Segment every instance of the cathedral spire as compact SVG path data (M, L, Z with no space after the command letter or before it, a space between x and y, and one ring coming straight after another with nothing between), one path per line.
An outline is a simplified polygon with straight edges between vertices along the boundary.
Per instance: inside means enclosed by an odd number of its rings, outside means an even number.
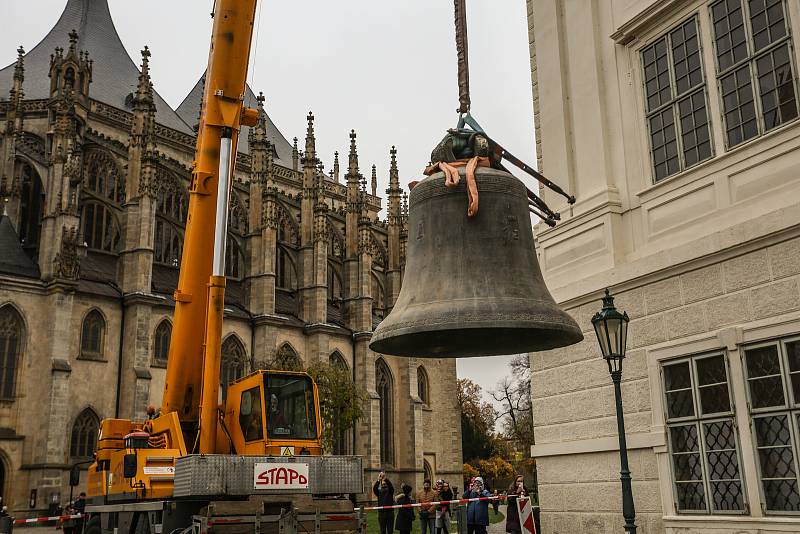
M395 145L390 148L390 156L389 187L386 191L388 197L387 201L388 209L388 221L390 224L399 225L401 221L401 199L402 191L399 182L399 172L397 164L397 151Z
M332 172L332 177L337 184L339 181L340 173L339 156L339 152L335 150L334 157L334 162Z
M377 196L377 174L376 165L374 164L372 165L371 186L371 192L372 196Z
M134 100L134 109L138 111L150 111L155 112L155 107L153 95L153 87L149 70L149 58L152 56L147 45L141 52L142 59L141 70L138 79L138 83L136 93Z
M348 164L348 182L354 181L357 183L359 179L359 166L356 139L357 136L355 130L351 130L350 137L349 166Z
M313 112L309 111L307 118L308 123L305 144L304 161L304 166L316 166L316 148L314 126L314 117Z
M294 171L298 170L299 153L298 148L298 138L294 136L293 140L292 157L292 167Z
M23 47L21 45L17 50L18 54L14 69L14 74L13 78L15 82L19 82L21 84L24 80L24 56L25 52Z

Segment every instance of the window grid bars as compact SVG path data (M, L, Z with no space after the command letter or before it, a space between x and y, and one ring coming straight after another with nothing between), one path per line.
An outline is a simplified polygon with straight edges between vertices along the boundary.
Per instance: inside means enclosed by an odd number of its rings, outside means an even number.
M775 417L783 415L787 416L790 435L790 446L793 456L793 466L798 486L800 492L800 476L798 454L800 447L800 409L793 409L789 399L786 394L787 389L791 390L791 383L787 383L788 358L785 344L800 340L798 337L781 340L749 345L740 351L744 373L747 380L747 401L750 412L751 442L756 452L756 463L760 501L762 510L765 515L800 515L800 511L791 511L771 510L767 509L766 496L763 481L776 479L763 477L761 462L758 451L768 449L785 448L785 445L759 446L756 425L756 419L771 416ZM750 378L747 366L747 351L777 345L778 349L778 358L781 371L781 383L784 389L784 405L764 408L754 408L750 388Z
M794 50L787 9L784 1L780 2L784 19L785 34L777 40L756 51L752 33L752 25L750 9L748 0L739 0L744 29L746 49L746 56L721 70L719 60L717 44L717 35L714 26L713 7L728 1L722 0L711 4L707 12L712 30L712 45L714 53L719 105L723 122L722 127L725 137L724 142L726 151L764 135L768 131L765 127L761 98L761 90L755 65L757 61L774 50L787 43L792 84L795 97L795 110L798 106L798 83L794 60ZM729 131L722 85L722 80L732 74L747 64L750 81L750 90L754 108L757 132L750 137L743 137L737 142L732 144L728 135ZM783 121L778 125L771 128L779 127L798 118L797 112L793 118ZM737 112L741 116L741 106L737 106ZM742 121L737 126L741 128Z
M708 97L706 89L707 82L703 65L703 51L699 21L696 14L675 26L669 31L640 51L640 58L642 58L642 90L645 98L646 120L647 125L650 166L654 183L664 180L714 156L714 150L711 134L710 122L708 118ZM702 91L706 117L705 126L708 134L709 156L687 164L684 152L684 133L680 123L680 113L679 104ZM701 83L690 87L679 93L677 86L677 78L675 71L674 47L672 43L672 35L677 30L684 27L690 20L694 23L698 52ZM670 99L649 110L648 95L646 83L648 79L643 58L643 53L661 40L665 41L670 88ZM655 148L653 142L652 120L667 110L672 114L672 126L674 131L678 163L677 170L671 171L668 163L669 159L664 160L667 167L667 174L660 177L657 174L655 155ZM660 131L663 133L667 131L662 117ZM668 143L665 143L658 148L664 149ZM692 146L693 150L697 151L697 146Z
M666 412L666 424L668 431L671 476L673 489L674 504L676 512L687 515L744 515L750 512L742 467L741 451L730 382L730 371L727 358L722 353L713 353L704 356L687 358L671 361L661 366L662 396L665 408L668 409L667 389L664 374L665 367L685 362L689 362L690 387L671 391L684 391L690 388L694 405L694 415L680 418L671 418ZM704 429L704 425L716 422L730 422L733 434L733 441L736 447L737 470L739 475L739 479L714 479L714 482L739 481L742 497L742 510L717 510L714 505L709 468L708 451ZM711 416L702 414L699 395L699 384L696 367L699 360L722 356L726 374L726 382L712 385L727 384L729 407L729 411L716 413ZM706 510L682 509L678 501L679 492L674 460L675 456L699 454L703 479L702 481ZM693 425L698 433L698 451L689 451L675 452L670 428ZM717 453L725 451L716 449L711 452ZM682 481L686 483L699 481Z

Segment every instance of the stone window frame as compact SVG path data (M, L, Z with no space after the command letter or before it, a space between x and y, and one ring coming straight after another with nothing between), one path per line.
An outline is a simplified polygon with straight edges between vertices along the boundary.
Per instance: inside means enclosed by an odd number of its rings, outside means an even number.
M0 370L6 372L10 369L12 374L9 388L6 392L2 380L0 380L0 402L12 403L16 400L17 394L17 388L22 362L27 344L28 326L20 309L10 302L0 303L0 312L5 313L9 313L11 320L16 322L16 331L18 335L15 350L13 365L8 365L9 361L1 362L3 365ZM10 350L6 355L10 355ZM8 350L7 345L4 349Z
M81 182L80 223L81 235L90 250L108 254L117 254L122 241L123 228L120 222L121 206L125 199L125 178L115 157L108 151L100 147L94 147L86 152L84 158L84 175ZM88 235L94 239L87 238L87 225L91 209L91 230ZM112 177L114 184L109 187Z
M648 202L681 188L707 182L719 169L744 162L753 156L757 146L758 154L784 144L791 135L789 131L798 121L789 122L735 147L729 148L725 145L721 103L718 84L712 82L716 77L714 48L708 45L713 38L711 17L708 7L714 0L695 0L654 12L650 15L623 25L612 36L615 42L626 49L619 55L626 72L620 75L620 87L630 86L631 91L623 92L636 102L636 109L632 118L637 132L634 144L638 142L637 168L642 167L640 178L629 184L641 200ZM706 71L707 102L714 156L698 164L658 181L654 180L654 173L650 160L650 145L647 132L645 93L642 89L643 81L641 59L641 51L668 31L695 14L699 14L700 36L705 46L701 46L703 56L702 61ZM800 35L800 5L788 1L787 24L793 36ZM795 66L800 65L800 49L796 45L792 51L792 61ZM794 74L800 80L800 68Z
M787 448L792 452L793 467L795 476L795 487L800 501L800 394L795 397L792 385L791 376L792 372L790 368L786 345L795 342L800 342L800 333L776 338L756 343L744 344L741 349L742 364L745 375L748 405L753 447L757 458L757 477L762 505L765 515L778 516L800 516L800 503L797 510L777 510L767 509L766 494L762 480L763 472L759 448L772 448L777 446L771 445L759 447L759 438L755 429L755 421L762 418L786 416L789 422L789 436L790 440ZM753 391L751 385L759 378L750 376L748 352L767 347L776 347L780 371L778 376L781 383L783 396L783 404L761 407L757 407L752 396ZM790 477L772 477L788 479Z
M417 367L417 394L422 402L428 407L430 404L430 382L428 373L423 364Z
M733 59L731 64L721 67L716 32L710 34L714 54L715 78L719 94L719 116L722 120L723 140L727 151L747 143L783 126L796 121L800 118L800 93L798 93L798 75L793 40L791 14L786 0L777 0L781 7L784 19L785 35L755 51L750 0L716 0L708 3L707 10L711 28L715 26L713 8L724 3L738 2L743 18L745 56L741 59ZM783 46L787 45L788 64L790 71L795 103L795 115L769 128L765 126L760 77L757 70L757 62ZM723 80L745 70L751 93L756 132L751 136L732 143L728 134L728 122L726 118L723 90ZM737 85L737 92L742 88ZM733 53L733 47L729 50Z
M669 452L670 476L676 513L683 515L746 515L749 510L748 494L745 489L741 467L741 440L736 423L736 416L731 384L730 366L725 351L712 351L680 358L664 360L660 361L660 371L661 375L660 390L664 398L665 411L666 441ZM711 478L709 456L717 451L710 450L704 432L705 426L730 421L734 435L739 484L742 495L742 510L718 510L714 508L711 487L713 482ZM676 480L674 459L686 451L678 452L674 450L672 429L692 425L697 429L698 451L702 477L699 481L704 489L705 510L695 509L680 509L678 499L680 482ZM699 385L698 372L698 363L704 360L708 360L722 356L726 374L726 386L728 390L729 410L705 413L702 408L701 389L710 385ZM690 378L689 390L691 395L693 411L692 415L669 417L669 394L666 382L666 368L688 363Z
M108 321L105 315L99 307L90 307L83 316L81 323L79 343L79 354L78 359L87 360L106 361L105 354L108 325ZM86 338L85 340L87 321L94 319L98 317L100 321L99 346L99 350L95 352L85 346Z
M729 528L732 521L741 521L755 528L773 525L777 527L798 516L789 514L765 513L757 499L761 494L756 454L750 421L743 365L743 346L783 337L796 336L800 333L800 312L791 312L780 316L724 327L692 336L662 343L645 349L646 355L652 407L651 435L660 438L652 440L652 449L656 456L664 526L668 528L693 528L700 520L709 527ZM663 361L714 351L726 351L732 396L739 438L742 479L750 502L749 513L743 516L715 515L677 514L673 497L669 450L666 439L665 407L660 370Z
M69 457L73 459L80 459L91 458L96 450L97 444L97 432L99 431L101 419L95 411L91 407L87 407L80 411L73 421L70 432ZM82 442L78 441L81 437L85 440L90 440L93 433L95 437L94 445L89 452L89 441ZM78 434L76 437L76 432L81 432L85 435ZM88 454L78 454L81 452L88 452Z
M640 70L647 136L648 152L653 183L658 183L715 157L715 149L710 114L709 98L703 52L703 34L698 11L674 24L637 50ZM689 85L682 92L677 88L678 84L674 54L676 49L673 43L673 35L685 29L692 22L694 26L701 81L693 85ZM705 114L706 141L695 145L694 149L699 151L699 144L709 143L709 154L701 158L698 153L697 161L687 163L686 152L684 145L688 132L684 132L681 122L682 104L691 101L693 106L696 95L702 95ZM651 130L655 119L662 118L667 111L671 115L676 147L677 168L662 176L658 175L657 167L654 157L653 134ZM669 95L652 108L649 105L647 95L647 65L646 54L663 40L666 47L666 54ZM693 128L692 133L696 137L699 130ZM698 110L692 107L692 116ZM666 132L662 128L662 135ZM689 78L691 73L687 72Z
M173 327L172 323L168 318L164 318L158 322L153 334L153 349L151 361L151 367L166 368L168 363L168 353ZM163 336L162 327L168 329L167 350L167 355L166 353L162 359L159 354L159 347L161 340L159 336Z
M394 411L395 401L394 397L395 391L393 374L386 360L382 357L375 360L375 389L378 395L378 403L379 423L378 427L379 436L380 462L382 466L393 466L396 460L395 449L395 415ZM382 391L386 393L385 398L381 395ZM384 420L387 424L381 424Z
M248 368L248 356L246 347L240 337L235 333L229 333L223 340L221 344L220 361L220 389L224 403L227 396L228 385L232 382L246 375Z

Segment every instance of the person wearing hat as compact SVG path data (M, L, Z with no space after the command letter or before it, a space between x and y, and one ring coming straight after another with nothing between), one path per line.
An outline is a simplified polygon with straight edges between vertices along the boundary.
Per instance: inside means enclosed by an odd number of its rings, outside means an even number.
M489 499L479 501L469 502L467 505L467 528L468 534L486 534L489 523L489 515L488 511L489 503ZM480 477L475 477L472 482L470 487L463 495L463 499L470 499L482 497L487 498L491 496L489 492L484 487L483 479Z
M398 509L395 525L395 529L399 531L402 534L408 534L412 531L415 518L414 508L410 507ZM402 493L396 500L397 504L402 505L410 505L414 502L411 497L412 487L409 485L404 483L401 487Z

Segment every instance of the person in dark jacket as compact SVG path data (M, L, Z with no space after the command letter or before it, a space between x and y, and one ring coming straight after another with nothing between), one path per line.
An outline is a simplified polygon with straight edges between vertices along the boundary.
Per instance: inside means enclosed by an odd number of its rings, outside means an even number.
M394 505L394 489L392 484L383 471L381 471L378 478L373 486L373 492L377 498L378 502L378 506L390 506ZM392 534L394 522L394 509L388 509L386 510L379 510L378 514L379 528L380 534Z
M519 511L517 504L517 500L522 497L528 497L529 493L524 484L524 479L522 475L517 475L511 484L508 489L507 497L506 528L506 533L521 534L521 529Z
M436 515L436 520L437 534L449 534L450 522L450 504L442 504L437 506ZM443 481L439 494L439 501L448 501L454 499L454 494L448 482Z
M467 528L468 534L486 534L489 523L488 506L489 508L489 499L467 503ZM481 497L487 498L491 496L489 492L483 486L483 479L476 476L471 486L463 495L463 499L469 499Z
M402 508L398 510L395 527L401 534L410 534L415 518L414 508L410 507L406 508ZM397 504L402 505L409 505L413 503L413 501L411 497L412 487L407 484L402 484L402 495L398 497Z

